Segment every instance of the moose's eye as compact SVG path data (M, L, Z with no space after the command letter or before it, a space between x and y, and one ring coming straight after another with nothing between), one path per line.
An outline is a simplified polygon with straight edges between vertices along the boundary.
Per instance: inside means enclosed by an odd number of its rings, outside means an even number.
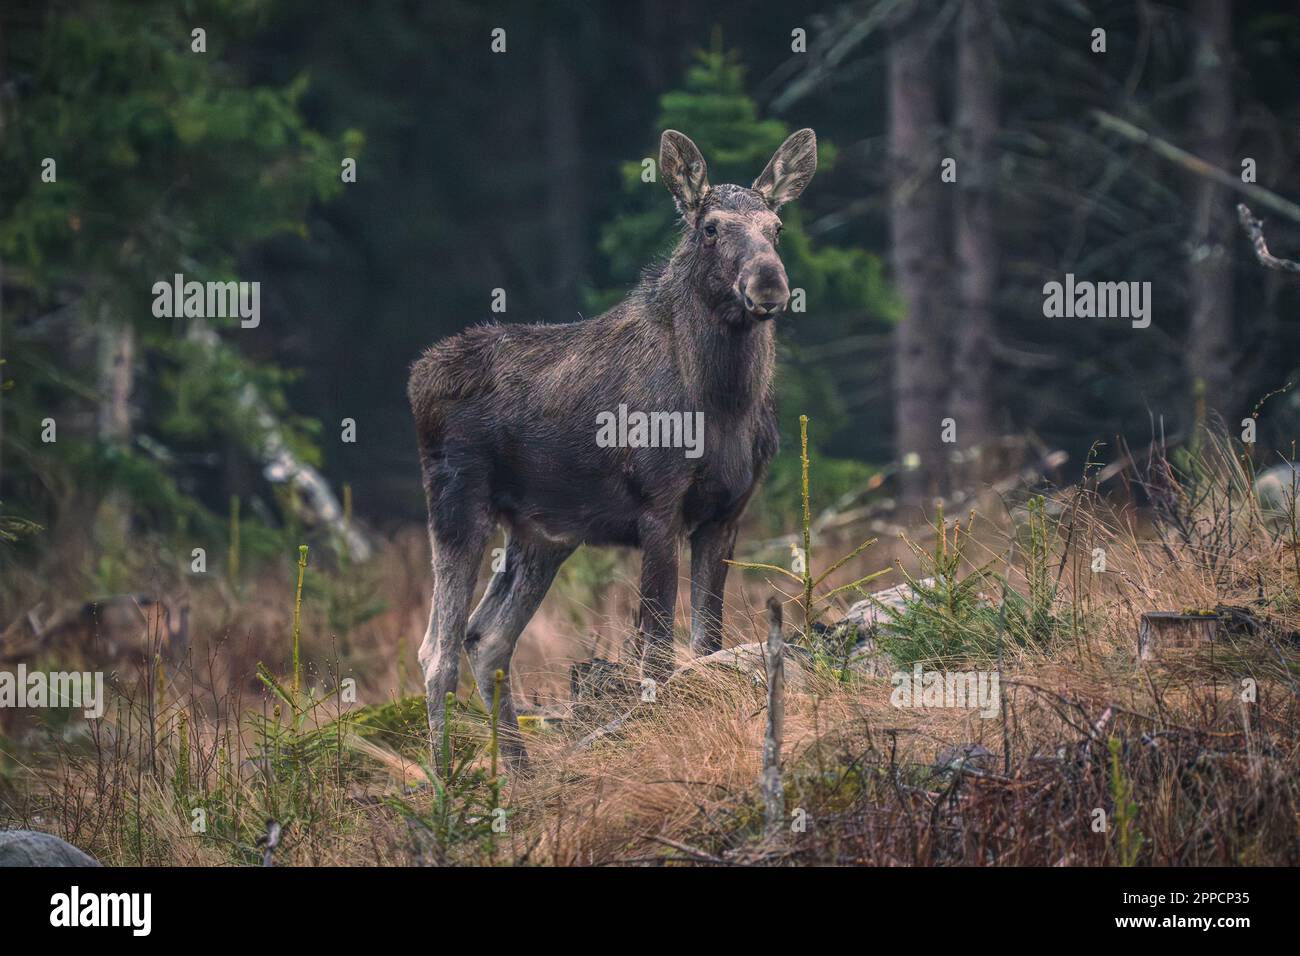
M709 223L704 226L704 232L707 237L715 237L717 233L717 226L713 223Z
M774 239L774 244L779 243L780 238L783 231L783 225L778 223L775 228Z

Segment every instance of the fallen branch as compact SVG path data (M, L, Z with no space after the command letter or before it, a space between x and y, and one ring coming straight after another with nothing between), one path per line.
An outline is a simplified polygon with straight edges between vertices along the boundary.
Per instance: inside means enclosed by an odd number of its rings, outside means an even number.
M1131 141L1147 147L1159 156L1195 174L1212 180L1225 187L1243 194L1261 206L1265 206L1295 221L1300 223L1300 207L1271 191L1255 184L1241 182L1240 177L1222 170L1200 158L1112 114L1099 110L1093 110L1092 115L1101 126Z
M253 383L249 382L235 396L241 411L255 419L263 434L259 455L265 479L274 484L288 485L300 495L296 506L306 513L307 517L329 529L346 548L349 557L362 562L369 560L372 550L369 540L356 526L348 522L337 497L321 473L294 453L285 438L283 429L267 402L261 397ZM199 319L190 326L189 337L213 352L223 347L216 331Z
M689 845L675 841L660 835L651 836L652 840L678 851L688 858L697 862L706 863L714 865L733 865L729 861Z

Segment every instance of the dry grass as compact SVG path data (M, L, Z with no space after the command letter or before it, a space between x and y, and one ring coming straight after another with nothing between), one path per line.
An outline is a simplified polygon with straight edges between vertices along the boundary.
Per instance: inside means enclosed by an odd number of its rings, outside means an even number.
M1154 525L1113 492L1105 499L1088 483L1053 497L1045 551L1055 631L1043 642L1005 641L1001 662L972 647L960 669L1001 670L1001 709L992 719L960 708L892 706L890 679L841 676L823 667L787 691L784 764L787 810L806 825L765 838L758 793L766 691L743 673L698 668L677 679L617 731L582 749L579 721L530 735L531 773L510 779L501 797L507 825L492 832L489 755L467 756L465 776L441 798L423 766L428 748L417 705L390 703L378 734L334 719L357 708L328 697L343 676L356 678L359 702L405 702L420 686L412 663L425 612L424 545L419 535L401 536L376 561L389 607L348 634L343 651L308 594L304 650L319 703L280 701L251 677L257 659L281 673L287 649L287 588L274 578L196 605L195 631L219 636L196 644L190 664L158 683L143 666L119 671L117 703L88 737L66 728L9 729L2 822L52 830L111 863L218 865L258 863L267 818L288 824L274 858L281 864L525 863L542 865L867 863L933 865L1296 864L1300 797L1300 745L1296 744L1300 574L1295 525L1261 512L1247 474L1226 446L1211 446L1181 472L1159 459L1142 471L1143 493L1156 502ZM613 657L634 595L632 564L625 557L564 579L525 638L514 672L515 691L528 703L557 707L567 698L567 665L597 652ZM1144 611L1208 609L1226 605L1250 610L1254 622L1212 645L1145 662L1135 656L1138 623ZM1020 594L1035 586L1023 509L991 502L983 510L1000 517L963 525L965 574L992 567ZM730 642L757 640L763 629L759 610L772 585L748 574L732 597ZM829 583L853 579L911 551L872 548ZM457 747L486 739L485 717L461 709ZM954 768L936 760L948 748L979 744L989 755ZM450 836L433 825L442 807L456 823ZM817 562L828 567L835 543L818 541ZM206 833L192 827L195 808L207 810ZM1106 572L1091 571L1096 547L1105 550ZM1254 700L1243 700L1244 680L1253 681Z

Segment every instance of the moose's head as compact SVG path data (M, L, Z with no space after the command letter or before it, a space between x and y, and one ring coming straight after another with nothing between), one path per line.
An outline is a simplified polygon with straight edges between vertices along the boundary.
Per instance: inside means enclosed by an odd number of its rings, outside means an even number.
M777 214L782 205L799 197L817 169L816 138L812 129L802 129L787 137L749 188L733 184L709 185L705 160L694 142L680 132L666 129L661 138L660 170L688 230L683 240L691 262L692 284L711 306L720 307L732 300L740 307L720 311L741 321L772 319L787 306L790 294L785 269L776 249L783 224Z

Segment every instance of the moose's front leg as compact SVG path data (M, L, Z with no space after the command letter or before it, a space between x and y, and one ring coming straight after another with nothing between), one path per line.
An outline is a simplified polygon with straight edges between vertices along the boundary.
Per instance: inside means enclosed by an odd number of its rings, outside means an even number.
M640 541L643 552L639 621L640 641L644 650L643 675L663 684L671 675L674 667L673 622L678 576L677 534L672 525L653 516L646 516L639 521Z
M696 655L706 655L721 649L723 600L728 567L725 562L731 559L737 534L737 525L733 522L721 523L708 523L698 528L691 538L692 554L691 558L692 650Z

